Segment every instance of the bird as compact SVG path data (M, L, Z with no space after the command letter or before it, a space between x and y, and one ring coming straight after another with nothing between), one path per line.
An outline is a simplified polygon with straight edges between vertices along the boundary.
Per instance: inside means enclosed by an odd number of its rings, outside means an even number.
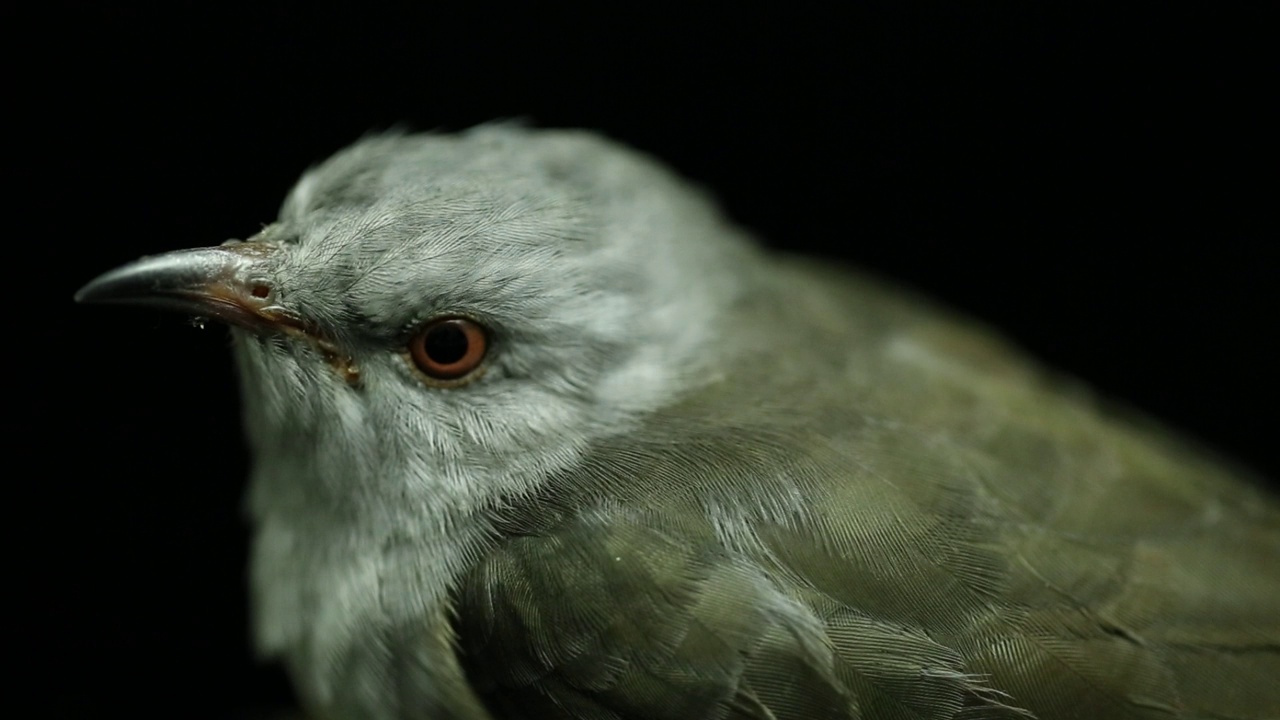
M138 304L220 321L231 327L252 464L247 503L254 530L249 570L256 645L263 657L282 662L309 717L343 720L912 720L1176 718L1280 719L1280 503L1257 477L1045 366L985 325L853 268L768 249L722 213L708 193L650 156L593 132L494 122L457 132L375 132L303 173L274 221L247 239L148 256L100 276L78 292L80 302Z

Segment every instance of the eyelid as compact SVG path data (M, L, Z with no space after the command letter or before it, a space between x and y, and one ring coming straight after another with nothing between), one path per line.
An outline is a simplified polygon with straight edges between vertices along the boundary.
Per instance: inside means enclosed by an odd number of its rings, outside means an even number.
M399 346L403 346L409 342L419 330L431 322L451 318L465 319L475 323L486 329L492 346L493 339L501 333L501 324L487 314L473 311L469 309L461 309L444 307L416 315L412 319L400 325L398 330L392 335L392 341Z

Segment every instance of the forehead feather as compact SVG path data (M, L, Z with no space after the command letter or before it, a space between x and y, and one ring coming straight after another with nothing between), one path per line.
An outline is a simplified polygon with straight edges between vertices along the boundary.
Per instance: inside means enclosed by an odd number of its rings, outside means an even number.
M569 131L533 131L513 126L483 126L460 134L386 134L368 137L339 152L305 174L287 198L281 216L285 219L298 219L312 213L334 210L341 211L376 203L390 195L424 201L457 190L458 186L483 182L516 195L548 182L582 180L612 155L617 156L620 149L587 134Z
M507 131L495 139L468 136L383 136L362 141L308 173L291 194L281 217L297 239L288 261L294 300L337 324L344 317L359 317L389 325L429 308L431 297L445 298L455 305L481 305L519 296L531 310L556 296L589 293L589 287L613 274L608 267L596 267L588 274L577 261L601 243L598 198L591 197L594 187L579 182L561 168L568 152L533 137L512 138Z

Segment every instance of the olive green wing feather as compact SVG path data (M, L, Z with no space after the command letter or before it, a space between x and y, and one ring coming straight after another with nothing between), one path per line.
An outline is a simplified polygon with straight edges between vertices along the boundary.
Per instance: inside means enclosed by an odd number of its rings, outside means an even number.
M782 310L773 323L830 334L829 373L822 377L788 376L784 364L765 368L796 399L792 413L815 421L796 420L786 430L799 450L794 472L819 500L803 522L773 524L756 533L785 568L837 600L880 617L900 617L963 655L966 671L980 674L1011 703L1044 719L1081 717L1280 718L1280 501L1257 481L1157 425L1097 401L1077 385L1038 369L999 338L920 303L838 274L829 285L817 281L827 271L805 268L815 292L810 306ZM884 556L900 563L891 574L872 565ZM847 574L831 573L851 558L863 566ZM911 605L897 605L894 594L911 597ZM934 587L947 587L950 600L940 599Z
M781 603L762 576L709 543L686 542L655 522L635 523L618 517L577 520L549 535L515 538L483 562L468 579L460 598L459 637L471 678L498 717L650 720L704 718L755 720L789 717L853 718L847 697L831 675L827 650L799 605ZM761 673L752 658L768 653L772 660ZM788 705L781 715L768 705Z
M515 537L476 568L459 595L459 638L470 677L497 717L593 720L797 720L875 718L950 718L968 704L992 707L977 679L963 672L960 655L908 626L884 622L830 602L807 603L780 588L766 573L697 530L658 514L615 511L572 520L551 535ZM852 642L857 652L841 651Z

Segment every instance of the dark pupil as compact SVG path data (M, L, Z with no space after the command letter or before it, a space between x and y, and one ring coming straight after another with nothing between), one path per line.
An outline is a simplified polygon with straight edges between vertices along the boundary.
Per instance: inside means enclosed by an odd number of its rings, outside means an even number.
M454 364L465 356L468 348L468 340L465 332L451 322L431 329L427 334L424 340L424 349L431 360L442 365Z

